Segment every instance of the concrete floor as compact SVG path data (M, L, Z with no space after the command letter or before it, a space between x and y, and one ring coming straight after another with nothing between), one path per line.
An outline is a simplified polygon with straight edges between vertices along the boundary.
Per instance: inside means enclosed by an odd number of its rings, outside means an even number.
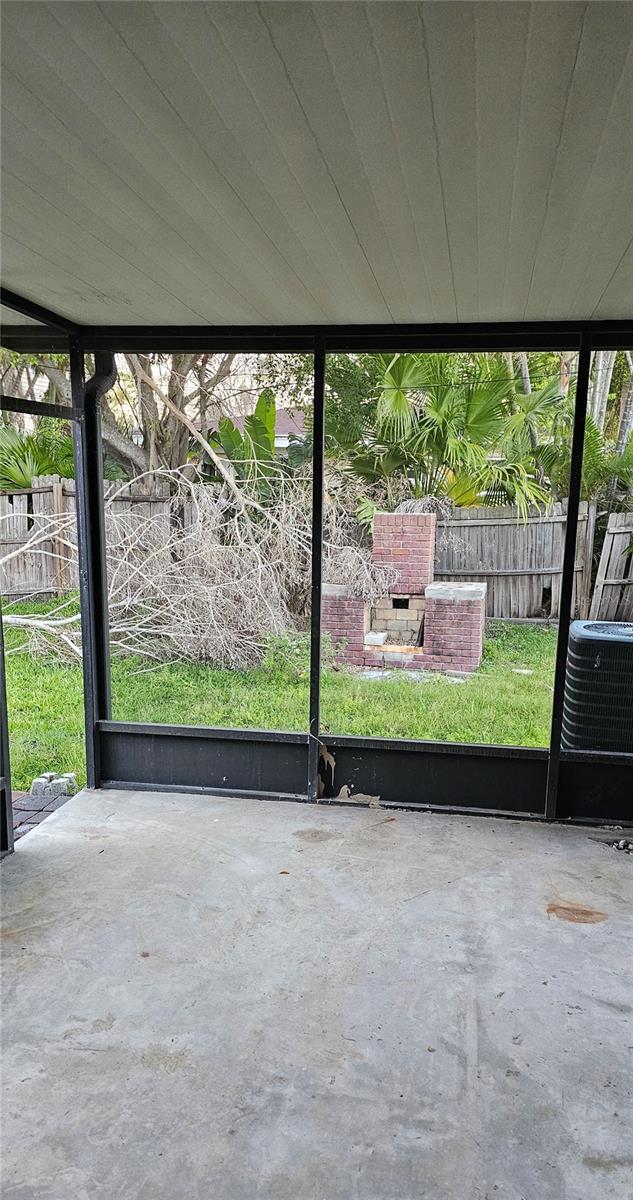
M29 834L2 867L5 929L3 1200L609 1200L633 1195L633 1133L630 1126L633 1036L630 929L633 860L598 841L596 831L490 820L146 793L81 793ZM566 901L606 915L582 924Z

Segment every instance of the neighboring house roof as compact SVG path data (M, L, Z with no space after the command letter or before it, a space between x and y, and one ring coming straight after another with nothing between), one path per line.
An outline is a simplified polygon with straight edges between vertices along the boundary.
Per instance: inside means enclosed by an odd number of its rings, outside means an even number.
M276 416L276 425L275 427L276 439L294 436L301 439L305 437L306 427L305 412L300 409L282 409L277 409Z
M303 440L306 430L306 415L303 409L283 408L276 408L275 443L283 445L288 443L292 436ZM243 414L237 414L229 416L236 428L243 433L247 416ZM195 420L196 428L201 429L200 420ZM210 427L212 431L216 426L212 423Z

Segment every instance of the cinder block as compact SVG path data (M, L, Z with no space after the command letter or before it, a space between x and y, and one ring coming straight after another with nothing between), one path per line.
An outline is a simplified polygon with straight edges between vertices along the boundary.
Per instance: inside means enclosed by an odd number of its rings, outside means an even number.
M57 798L61 796L68 796L72 795L74 790L68 780L64 778L58 778L51 781L48 785L47 792L47 796L51 798Z
M59 775L54 772L47 772L33 779L29 794L33 797L43 797L47 799L53 799L63 796L73 795L77 790L76 775L70 772Z

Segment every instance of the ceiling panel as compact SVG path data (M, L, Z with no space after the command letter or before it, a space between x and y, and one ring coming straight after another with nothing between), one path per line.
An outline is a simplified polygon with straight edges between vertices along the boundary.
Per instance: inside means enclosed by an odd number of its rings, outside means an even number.
M4 285L76 321L99 324L306 324L622 318L633 312L631 248L633 199L633 4L623 3L366 3L354 2L114 3L5 1L3 7L2 278Z
M27 325L32 326L44 327L41 323L30 317L26 317L4 305L0 305L0 326L23 326Z

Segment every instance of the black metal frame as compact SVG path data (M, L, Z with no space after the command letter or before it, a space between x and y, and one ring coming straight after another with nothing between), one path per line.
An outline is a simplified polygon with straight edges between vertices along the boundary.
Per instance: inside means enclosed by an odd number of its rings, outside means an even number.
M560 765L564 683L566 674L567 654L574 581L574 574L585 433L591 358L591 351L588 339L583 336L581 340L576 388L566 527L562 571L554 686L554 695L545 804L545 815L550 818L556 815L557 799Z
M76 415L72 407L43 402L31 401L24 399L4 395L0 396L0 408L4 411L27 414L38 417L51 417L60 419L71 420L75 419Z
M314 380L313 384L314 404L313 437L312 520L311 535L311 632L310 655L309 723L308 776L308 799L317 800L319 792L319 744L320 722L322 566L323 503L325 431L325 347L323 338L316 340L314 355Z
M97 788L101 776L100 763L100 744L98 736L88 734L98 721L109 717L111 708L107 589L103 495L102 450L100 410L96 390L90 396L84 377L84 354L79 340L72 337L69 346L72 403L78 417L74 426L74 447L80 602L82 629L85 716L86 724L86 769L88 786ZM96 373L90 382L94 384L98 378ZM108 375L108 367L102 373Z
M549 819L629 822L632 818L633 756L560 750L560 738L591 351L598 349L626 349L633 345L633 321L369 326L267 327L82 327L9 292L1 295L3 305L42 322L41 326L4 326L1 343L19 351L54 350L70 354L73 408L62 413L75 419L75 441L86 723L86 747L89 786L152 788L259 797L334 802L345 783L353 792L380 796L383 804ZM580 351L561 592L561 605L549 750L351 737L322 732L319 718L324 434L325 354L336 351L357 352L382 350L441 351L570 349ZM307 732L217 729L111 721L99 410L96 389L88 394L83 375L83 355L143 350L173 352L180 350L303 353L314 354L314 441L313 466L310 705Z
M3 627L0 604L0 857L12 852L14 844L13 831L13 817L8 720L6 697Z

